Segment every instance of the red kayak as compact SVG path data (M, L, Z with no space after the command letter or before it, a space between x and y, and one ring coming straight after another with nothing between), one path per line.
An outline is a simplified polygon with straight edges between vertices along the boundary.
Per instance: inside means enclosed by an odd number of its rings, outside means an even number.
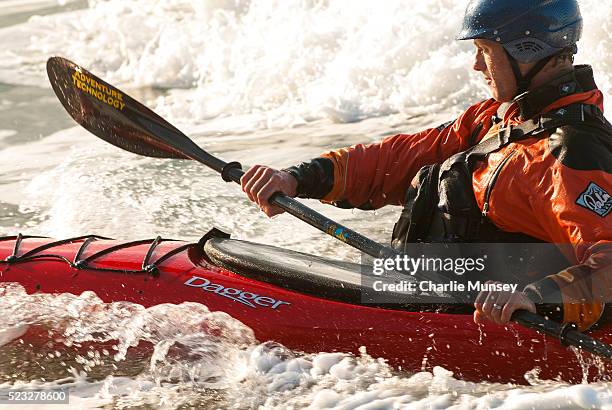
M525 373L536 368L540 369L539 377L549 379L559 378L571 382L581 382L587 365L590 380L611 379L612 364L596 360L587 353L578 355L555 340L517 325L499 326L493 324L479 327L473 323L469 307L457 308L451 313L408 311L423 305L366 305L360 302L361 283L359 265L314 256L265 245L230 239L214 229L198 243L156 239L131 242L123 242L92 236L56 241L46 238L19 236L0 239L0 282L18 282L29 292L80 294L85 291L94 291L104 302L127 301L149 306L165 303L200 302L213 311L223 311L252 328L260 341L274 340L292 349L306 352L337 351L356 353L364 345L369 355L386 359L390 364L403 370L416 371L442 366L464 379L525 383ZM612 326L592 332L593 337L612 343Z

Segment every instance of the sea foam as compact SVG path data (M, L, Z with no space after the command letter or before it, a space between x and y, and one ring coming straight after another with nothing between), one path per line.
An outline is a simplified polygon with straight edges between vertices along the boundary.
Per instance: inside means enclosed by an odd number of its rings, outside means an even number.
M299 125L320 119L343 123L398 113L412 115L426 112L443 111L456 114L474 102L489 96L481 75L472 71L472 44L454 40L465 6L464 1L434 0L426 2L391 0L376 2L364 0L349 1L301 0L166 0L153 2L141 0L90 0L86 9L30 19L27 23L4 29L0 33L0 82L46 86L43 63L51 54L68 57L110 81L128 87L155 87L169 91L153 102L159 111L173 119L199 123L214 118L249 114L261 117L258 127L282 127ZM594 64L598 84L608 98L612 90L612 27L607 17L612 14L612 3L583 0L581 5L585 20L585 31L577 61Z

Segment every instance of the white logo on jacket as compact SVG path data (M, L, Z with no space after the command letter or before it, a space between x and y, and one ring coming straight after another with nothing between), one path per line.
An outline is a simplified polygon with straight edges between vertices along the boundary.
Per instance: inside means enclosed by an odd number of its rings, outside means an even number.
M591 182L583 193L582 192L576 202L577 204L598 214L599 216L604 217L608 215L612 209L612 196L602 188L595 183Z

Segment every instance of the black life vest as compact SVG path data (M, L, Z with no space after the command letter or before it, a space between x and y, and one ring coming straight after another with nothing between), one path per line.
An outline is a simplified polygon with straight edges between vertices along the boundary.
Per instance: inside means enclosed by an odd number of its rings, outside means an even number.
M612 136L612 128L596 106L581 104L573 104L515 126L506 127L465 151L456 154L440 164L429 165L421 168L405 195L405 204L400 217L393 230L392 247L406 254L414 253L414 249L423 249L413 244L433 243L464 244L465 252L461 252L461 244L455 253L473 253L475 247L466 244L487 244L488 254L505 255L498 260L498 266L506 266L513 276L527 283L535 276L540 277L559 272L570 265L557 247L522 233L508 232L497 227L487 216L487 208L481 210L476 201L472 183L472 175L478 162L484 160L486 156L512 143L531 138L542 138L561 127L586 125L593 128L597 134ZM506 259L528 261L521 267L515 266L507 267ZM493 185L503 166L503 161L494 172L489 188ZM518 244L513 247L514 255L508 255L508 244ZM494 123L502 117L498 111Z

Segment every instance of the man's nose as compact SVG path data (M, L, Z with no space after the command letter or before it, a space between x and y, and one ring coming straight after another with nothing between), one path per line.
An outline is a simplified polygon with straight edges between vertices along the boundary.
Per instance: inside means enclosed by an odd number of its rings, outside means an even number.
M475 56L473 64L473 70L482 72L486 71L486 65L483 58L482 53L478 52L475 55Z

